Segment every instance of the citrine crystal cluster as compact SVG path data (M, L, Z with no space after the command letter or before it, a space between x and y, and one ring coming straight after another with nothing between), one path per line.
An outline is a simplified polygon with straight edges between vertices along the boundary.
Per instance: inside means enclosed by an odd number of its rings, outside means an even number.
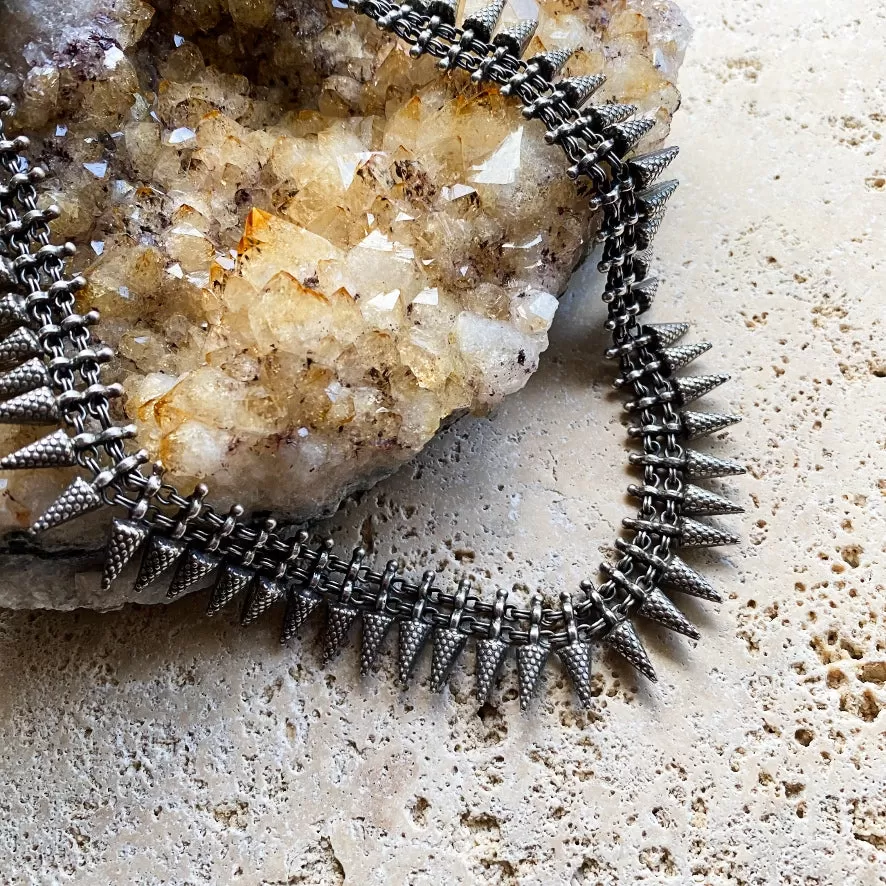
M561 149L546 145L540 123L523 119L515 103L459 74L443 74L429 57L413 60L395 40L329 0L9 0L0 11L0 87L20 98L16 125L39 141L38 159L51 170L49 197L62 208L55 230L80 246L77 260L89 279L82 303L101 311L100 337L119 352L111 373L127 390L120 407L139 428L139 441L182 489L207 481L215 498L303 519L334 509L343 496L390 473L424 446L445 422L465 411L484 411L523 386L538 364L561 291L591 243L595 223L587 199L566 176ZM609 79L597 95L635 104L659 121L643 145L660 142L678 102L675 79L689 29L669 0L607 0L589 5L560 0L511 0L503 24L535 16L540 21L529 54L562 45L575 49L566 74L605 73ZM46 472L3 478L0 529L26 526L60 480ZM3 431L0 444L8 452L25 441L18 431Z

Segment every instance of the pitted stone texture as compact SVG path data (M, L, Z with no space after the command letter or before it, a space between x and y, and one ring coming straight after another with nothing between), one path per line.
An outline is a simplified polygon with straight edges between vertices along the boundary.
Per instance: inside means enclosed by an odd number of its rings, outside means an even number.
M396 636L387 637L378 676L359 681L355 648L321 671L318 617L283 649L277 643L275 618L242 631L234 610L204 621L205 596L115 613L4 613L0 633L0 766L5 816L0 817L0 871L15 884L218 884L588 886L773 886L883 886L886 867L884 744L886 668L883 409L886 362L881 314L886 232L876 224L886 189L881 86L881 2L813 3L736 4L730 0L683 0L698 30L684 74L686 105L677 118L680 187L659 238L663 284L656 320L695 319L690 337L715 341L704 371L730 368L737 377L705 406L746 415L744 423L698 445L751 463L748 476L708 484L746 504L747 515L722 519L748 539L740 548L685 554L725 596L721 606L674 594L703 635L698 644L636 620L660 680L652 687L612 652L595 649L592 712L577 712L564 673L552 659L527 718L520 715L512 658L489 705L476 704L471 653L441 695L426 692L430 657L420 662L408 693L394 687ZM473 418L447 432L417 463L346 510L337 524L353 542L372 543L379 568L391 549L418 565L441 564L477 573L477 586L524 581L553 595L578 585L627 512L624 428L606 394L612 366L603 362L602 311L587 280L580 300L565 303L540 373L489 422ZM16 579L46 587L46 572Z

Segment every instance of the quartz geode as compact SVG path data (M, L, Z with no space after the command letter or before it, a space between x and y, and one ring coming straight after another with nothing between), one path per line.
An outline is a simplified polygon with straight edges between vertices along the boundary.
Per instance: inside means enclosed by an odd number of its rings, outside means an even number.
M544 143L542 126L523 119L514 103L460 75L441 75L431 57L412 61L392 37L326 0L9 0L0 12L0 88L19 97L16 125L36 138L38 161L50 168L49 197L64 210L56 232L81 246L77 260L91 281L82 301L102 311L101 337L121 355L115 371L129 393L123 409L140 427L140 441L184 489L206 479L217 502L234 501L304 519L335 508L344 495L391 472L423 447L447 419L466 410L483 411L523 385L538 363L561 291L588 246L594 223L585 198L565 176L562 152ZM561 0L512 0L503 21L538 15L540 25L529 54L559 45L576 48L566 74L605 72L609 81L597 95L635 104L660 120L643 146L661 141L679 97L674 84L688 29L669 0L603 0L588 7ZM4 478L0 530L25 526L63 481L47 472ZM3 429L0 444L8 452L25 442L26 432Z

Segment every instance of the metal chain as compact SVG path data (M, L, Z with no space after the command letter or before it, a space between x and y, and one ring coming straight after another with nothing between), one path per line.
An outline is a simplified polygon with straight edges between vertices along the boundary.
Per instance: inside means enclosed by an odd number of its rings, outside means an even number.
M550 142L559 144L571 163L570 176L591 186L593 207L603 211L601 271L607 275L602 298L609 308L607 324L620 357L622 377L629 378L641 414L644 454L669 456L668 466L644 465L644 488L668 492L667 496L645 493L636 518L643 525L632 537L632 546L649 555L640 560L629 552L605 572L612 576L597 589L583 581L584 598L572 605L544 606L536 619L531 609L504 604L502 610L476 596L413 583L390 568L382 572L330 554L330 540L314 547L300 542L295 549L285 530L257 529L238 517L223 517L204 501L205 487L186 497L173 486L143 471L146 453L129 454L123 442L134 435L134 428L115 424L109 402L123 390L101 382L102 364L112 357L108 349L93 348L89 328L99 320L96 311L81 317L76 311L75 295L86 281L63 277L65 258L74 247L52 247L48 227L55 210L38 208L36 186L44 172L26 162L27 139L6 140L0 117L0 169L8 176L0 189L0 210L4 224L0 238L0 254L10 256L33 327L42 344L64 421L74 430L78 462L92 474L106 504L124 508L159 535L175 530L182 541L197 549L212 549L227 562L246 563L258 573L285 579L291 587L309 588L332 603L346 593L348 605L410 619L423 597L422 619L438 627L456 623L461 632L479 639L490 637L493 624L502 637L519 646L541 638L555 648L570 643L570 625L583 640L598 639L642 604L642 595L658 583L680 515L679 500L685 482L679 460L683 454L674 430L680 423L672 405L673 383L660 371L661 349L653 338L644 334L637 318L644 309L634 289L646 275L645 263L637 261L639 214L634 180L614 141L583 117L572 97L538 67L503 48L479 40L457 27L392 0L350 0L350 7L409 44L413 55L429 54L441 60L441 66L469 71L475 81L496 83L521 101L525 117L541 119Z

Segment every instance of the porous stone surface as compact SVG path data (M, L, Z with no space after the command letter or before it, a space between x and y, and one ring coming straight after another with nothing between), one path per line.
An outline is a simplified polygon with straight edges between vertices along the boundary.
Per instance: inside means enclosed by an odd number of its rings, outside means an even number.
M525 384L538 365L560 294L588 244L594 223L587 200L563 174L567 163L559 147L544 144L542 125L524 120L516 102L472 83L464 71L446 77L430 55L414 62L398 42L365 19L322 0L191 2L13 0L0 14L10 85L21 98L17 125L43 138L37 153L57 175L49 190L63 212L56 232L81 244L89 285L81 300L102 312L101 336L121 354L114 371L126 387L125 413L139 426L139 444L164 463L168 480L187 491L207 480L220 507L238 503L302 520L334 511L345 494L371 485L415 455L453 415L485 412ZM674 4L657 0L607 0L591 8L557 0L515 0L504 10L503 25L538 13L540 24L529 54L564 45L576 48L566 74L606 73L609 81L597 98L619 97L654 115L659 123L643 142L650 147L661 141L678 101L675 80L689 31ZM22 527L22 502L43 502L42 489L58 478L31 475L9 478L0 528Z
M880 3L859 0L848 19L840 3L683 1L697 32L682 75L685 100L673 139L684 147L676 171L683 182L658 240L663 285L654 316L663 321L694 317L693 336L716 342L702 368L731 368L738 379L709 404L742 412L746 421L704 449L748 459L750 474L727 486L749 511L729 520L748 540L724 556L694 557L726 596L723 606L683 605L704 635L698 646L644 629L661 680L648 686L607 654L595 653L594 710L578 714L556 666L529 718L520 717L510 664L487 706L472 701L470 658L440 697L426 694L427 658L410 692L393 689L389 654L381 679L359 682L353 649L322 671L313 632L281 650L270 628L201 619L203 598L109 614L6 612L0 633L0 772L4 786L0 824L0 871L12 884L484 884L546 886L700 883L716 886L877 886L886 882L886 711L884 372L882 313L884 179ZM595 281L586 280L557 316L547 359L524 391L508 399L493 421L469 418L444 434L414 464L367 495L336 522L346 538L372 540L380 558L393 548L421 564L463 565L508 584L517 578L552 591L573 584L611 541L626 510L623 429L609 385Z

